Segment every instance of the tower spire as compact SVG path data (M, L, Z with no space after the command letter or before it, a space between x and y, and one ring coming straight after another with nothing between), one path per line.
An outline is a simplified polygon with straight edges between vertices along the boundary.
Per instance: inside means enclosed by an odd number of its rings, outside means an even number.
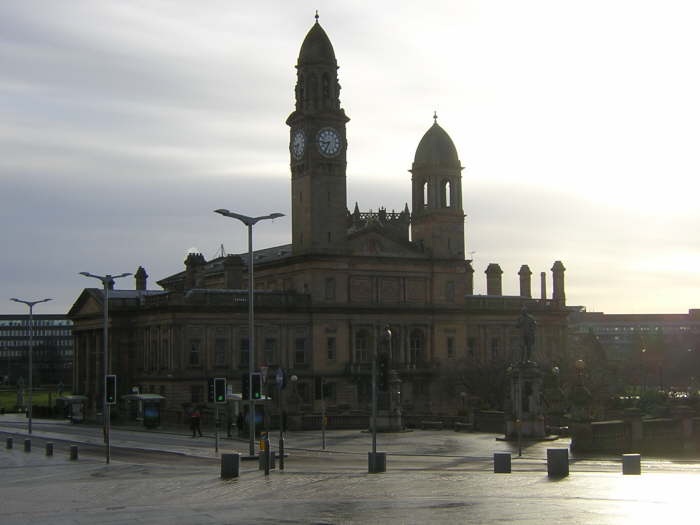
M437 117L438 119L437 113L438 112L434 111L433 120L434 118L434 124L438 123L437 122Z
M315 13L315 19L316 23L318 23L319 17L318 10L316 10Z

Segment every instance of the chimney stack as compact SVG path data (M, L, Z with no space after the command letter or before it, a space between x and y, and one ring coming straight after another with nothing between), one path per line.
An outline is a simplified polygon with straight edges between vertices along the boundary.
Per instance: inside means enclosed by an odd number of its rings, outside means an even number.
M553 276L553 300L560 305L565 305L565 291L564 276L565 268L561 261L555 261L551 269Z
M520 277L520 297L530 298L532 297L531 290L531 277L532 273L528 266L529 265L522 265L518 273Z
M184 289L186 291L197 287L199 270L206 262L203 255L199 253L190 252L185 260L186 272L185 274Z
M471 264L471 260L465 260L465 295L473 295L474 291L474 277L473 279L474 270Z
M147 288L147 280L148 276L145 270L142 266L139 266L134 276L135 277L136 289L138 291L145 291Z
M500 296L502 295L502 281L501 276L503 272L502 271L499 265L495 263L490 263L485 271L487 278L487 295Z
M238 255L227 255L224 259L223 263L224 271L224 288L229 289L242 289L243 277L242 279L244 264L242 258Z
M542 300L546 300L547 298L546 283L546 274L545 272L541 272L540 277L541 275L541 298Z

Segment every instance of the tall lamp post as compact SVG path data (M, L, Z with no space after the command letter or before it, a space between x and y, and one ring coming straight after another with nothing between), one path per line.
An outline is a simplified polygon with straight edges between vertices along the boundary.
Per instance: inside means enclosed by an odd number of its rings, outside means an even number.
M29 342L28 365L29 369L28 374L29 405L28 412L28 434L32 435L32 410L33 400L32 396L33 392L33 335L34 330L33 313L33 307L37 304L53 300L48 298L42 300L32 301L28 301L15 298L11 298L12 301L27 305L29 309Z
M110 406L107 399L107 391L106 384L109 371L108 350L108 319L109 291L114 285L114 279L130 276L132 273L124 273L114 276L109 274L102 276L92 274L88 272L80 272L80 275L97 279L102 282L104 290L103 319L103 420L104 418L103 426L104 436L106 447L106 463L110 464Z
M248 267L248 285L249 341L248 357L249 363L249 390L248 394L249 402L249 455L254 457L255 453L254 437L255 439L255 407L252 393L254 366L255 345L254 330L254 274L252 232L253 226L258 222L263 220L274 219L285 216L281 213L272 213L268 215L255 217L251 217L233 212L226 209L218 209L214 212L241 221L248 229L248 258L249 262Z

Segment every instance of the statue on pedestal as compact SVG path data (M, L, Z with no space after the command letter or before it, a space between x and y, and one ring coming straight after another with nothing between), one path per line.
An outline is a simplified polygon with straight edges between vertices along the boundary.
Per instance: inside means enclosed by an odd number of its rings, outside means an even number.
M531 357L535 344L535 336L537 323L533 317L528 313L526 307L523 307L519 319L518 317L517 326L521 332L521 362L526 363L531 361Z

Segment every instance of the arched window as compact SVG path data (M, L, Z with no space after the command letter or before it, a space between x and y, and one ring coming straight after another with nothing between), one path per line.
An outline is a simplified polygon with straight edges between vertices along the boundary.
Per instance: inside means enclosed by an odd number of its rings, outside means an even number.
M448 180L443 180L441 184L440 203L441 207L452 207L452 193L451 182Z
M415 329L410 334L409 341L410 357L410 363L414 365L416 364L425 362L425 340L422 330Z
M425 180L422 184L422 188L421 192L422 196L422 206L424 207L428 207L428 184Z

